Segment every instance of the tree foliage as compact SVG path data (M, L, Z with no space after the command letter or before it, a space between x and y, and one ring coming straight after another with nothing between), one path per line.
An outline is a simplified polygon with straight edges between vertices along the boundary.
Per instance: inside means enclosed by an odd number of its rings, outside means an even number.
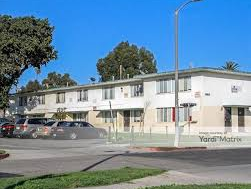
M42 89L42 86L38 80L33 80L35 81L30 80L26 85L26 86L21 87L21 91L19 92L34 92Z
M2 16L0 14L0 82L0 109L4 109L8 107L9 101L8 97L10 90L13 85L17 84L19 78L27 69L31 67L36 68L39 70L42 65L46 65L48 62L57 58L57 53L52 44L52 36L54 29L49 23L47 19L38 19L34 17L18 17L14 18L6 15Z
M136 75L152 73L156 73L157 71L156 65L156 61L153 54L149 51L144 48L145 47L139 48L135 45L130 45L129 42L121 42L118 46L114 48L112 52L111 52L104 58L99 59L97 65L97 69L101 77L101 81L110 81L113 75L116 79L120 79L120 64L121 66L122 64L123 70L122 78L126 78L128 73L129 74L131 78L132 76Z
M222 69L230 71L238 71L239 65L239 64L233 61L227 61L224 66L221 67Z
M42 81L42 85L46 88L56 88L61 87L72 86L77 85L77 82L72 79L68 73L66 73L62 75L58 73L54 72L52 72L48 74L47 78Z
M67 109L65 108L58 108L57 110L57 114L56 112L53 116L54 119L61 120L65 120L67 116L67 114L65 110Z

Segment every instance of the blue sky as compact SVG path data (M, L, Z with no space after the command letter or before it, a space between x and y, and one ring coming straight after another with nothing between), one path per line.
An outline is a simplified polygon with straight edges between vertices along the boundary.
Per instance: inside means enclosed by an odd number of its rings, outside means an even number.
M0 0L0 13L15 16L26 16L33 15L40 18L48 18L50 22L55 28L54 39L53 43L55 47L59 52L59 59L42 68L42 73L37 77L33 69L27 70L20 79L19 85L23 85L31 79L37 79L41 80L46 76L48 72L55 71L62 73L68 72L80 84L87 83L89 78L93 76L97 78L96 63L98 59L103 57L116 46L119 42L128 40L129 42L140 46L144 46L148 49L153 52L157 61L158 71L161 72L174 69L174 10L185 0L21 0ZM205 0L202 2L191 4L182 11L180 17L180 68L188 68L191 63L194 67L205 66L218 67L224 64L228 60L232 60L238 62L243 70L251 71L251 0Z

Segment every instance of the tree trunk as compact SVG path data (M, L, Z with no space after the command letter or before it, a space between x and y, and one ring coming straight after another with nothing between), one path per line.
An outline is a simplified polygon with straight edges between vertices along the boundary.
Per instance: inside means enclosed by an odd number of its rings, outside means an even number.
M6 110L4 107L3 112L3 116L5 119Z

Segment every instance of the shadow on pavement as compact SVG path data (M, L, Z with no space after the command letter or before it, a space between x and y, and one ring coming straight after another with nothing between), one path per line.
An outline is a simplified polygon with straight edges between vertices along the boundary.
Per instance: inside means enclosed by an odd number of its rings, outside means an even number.
M128 151L122 154L117 154L110 156L106 158L91 165L82 170L83 172L86 171L87 171L97 166L98 165L99 165L109 160L118 156L124 155L128 153Z
M0 178L6 178L17 177L21 177L24 175L14 174L10 173L6 173L0 172Z

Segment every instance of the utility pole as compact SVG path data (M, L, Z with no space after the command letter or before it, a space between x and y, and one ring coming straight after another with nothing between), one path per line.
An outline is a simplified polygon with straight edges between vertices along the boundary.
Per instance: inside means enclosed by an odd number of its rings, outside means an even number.
M176 9L175 14L175 133L174 146L177 147L179 146L180 129L179 126L179 101L178 97L179 87L179 78L178 73L179 65L178 42L178 29L179 13L185 6L189 4L194 2L198 2L202 0L189 0Z

